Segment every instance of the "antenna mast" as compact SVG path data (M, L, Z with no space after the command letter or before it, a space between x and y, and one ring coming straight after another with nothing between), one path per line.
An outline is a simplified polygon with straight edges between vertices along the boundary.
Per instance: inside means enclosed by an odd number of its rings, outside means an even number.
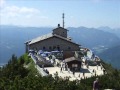
M64 19L64 12L62 16L63 19L63 29L65 25L64 24L65 24Z

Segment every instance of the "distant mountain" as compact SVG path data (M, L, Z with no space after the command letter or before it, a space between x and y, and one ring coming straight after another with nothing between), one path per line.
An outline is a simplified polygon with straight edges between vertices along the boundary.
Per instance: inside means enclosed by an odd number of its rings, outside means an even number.
M5 63L6 63L11 56L13 54L17 54L15 55L19 56L25 53L25 47L24 43L29 40L45 34L50 33L51 33L54 28L52 27L38 27L40 28L32 27L25 27L9 26L0 26L0 64ZM68 30L68 36L72 37L73 41L74 41L82 45L83 46L87 47L95 51L95 53L101 52L111 47L114 47L120 44L120 40L115 34L107 32L93 28L80 27L78 28L69 27Z
M112 48L110 48L99 54L100 57L105 60L109 63L110 63L115 67L120 69L120 45L117 46Z
M72 36L73 40L84 46L88 47L95 51L97 53L99 53L108 48L113 47L119 45L120 41L120 37L119 39L115 34L108 32L107 32L93 28L80 27L78 28L68 28L69 31L69 35Z
M112 29L110 27L104 26L105 27L100 27L96 29L101 30L115 34L120 38L120 28Z
M25 27L9 26L0 26L0 64L5 64L11 56L12 54L16 54L18 57L23 54L25 53L25 47L24 43L30 39L33 39L34 38L50 32L51 32L51 29L53 28L48 28L40 27L42 28L29 27Z
M106 31L110 31L114 29L109 28L111 27L105 26L100 26L102 27L98 27L97 29Z

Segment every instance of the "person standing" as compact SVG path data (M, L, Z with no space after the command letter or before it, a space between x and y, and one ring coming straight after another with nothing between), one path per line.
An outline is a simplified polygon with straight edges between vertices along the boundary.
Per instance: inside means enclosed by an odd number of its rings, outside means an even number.
M83 77L85 77L85 73L83 71Z
M97 71L98 69L98 64L97 66Z
M93 90L99 90L99 81L97 77L96 79L93 83Z
M96 73L96 69L95 72L95 77L97 74Z
M75 71L73 69L73 75L75 78Z
M78 77L80 78L80 73Z
M61 66L60 72L62 72L62 68Z
M70 73L70 69L68 67L68 73Z

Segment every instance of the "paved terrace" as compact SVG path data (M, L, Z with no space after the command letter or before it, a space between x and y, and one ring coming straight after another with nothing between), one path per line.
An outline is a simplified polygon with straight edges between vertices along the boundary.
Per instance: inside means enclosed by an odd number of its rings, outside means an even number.
M47 75L44 71L45 70L47 69L49 71L49 75L50 74L54 77L57 71L59 77L63 78L68 77L70 78L68 79L72 81L78 79L79 81L82 77L82 79L90 77L97 75L99 76L104 74L103 70L104 70L103 66L102 65L100 66L96 65L98 66L89 66L89 68L86 68L88 67L84 64L86 63L82 63L82 66L80 71L79 72L75 72L74 76L73 73L74 72L62 70L62 73L61 71L61 67L57 67L56 65L53 67L45 67L44 70L42 69L44 68L39 67L39 64L38 66L36 62L39 60L42 60L40 56L39 58L36 54L36 56L38 59L35 58L34 55L31 55L31 57L36 64L36 67L39 72L42 76L46 76ZM56 59L56 62L60 63L59 60ZM85 61L83 57L82 61L84 62ZM49 60L47 57L46 60ZM102 66L102 70L101 68Z
M80 71L81 72L75 72L74 76L73 73L74 72L69 71L71 72L63 70L62 69L62 73L60 69L62 68L55 66L57 67L46 67L45 70L46 68L49 72L49 74L52 74L53 78L57 71L59 77L65 78L66 77L71 77L68 79L72 81L78 79L79 81L82 77L82 79L90 77L95 76L95 72L97 76L98 75L99 76L105 74L103 72L103 68L101 69L102 66L89 66L89 68L85 67L87 66L83 64L83 66ZM83 74L84 71L84 76ZM94 69L94 73L93 71Z

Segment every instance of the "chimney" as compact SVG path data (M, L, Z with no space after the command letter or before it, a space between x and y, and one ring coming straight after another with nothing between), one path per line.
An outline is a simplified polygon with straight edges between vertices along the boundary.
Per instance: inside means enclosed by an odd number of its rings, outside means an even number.
M58 24L58 27L60 27L60 24Z

